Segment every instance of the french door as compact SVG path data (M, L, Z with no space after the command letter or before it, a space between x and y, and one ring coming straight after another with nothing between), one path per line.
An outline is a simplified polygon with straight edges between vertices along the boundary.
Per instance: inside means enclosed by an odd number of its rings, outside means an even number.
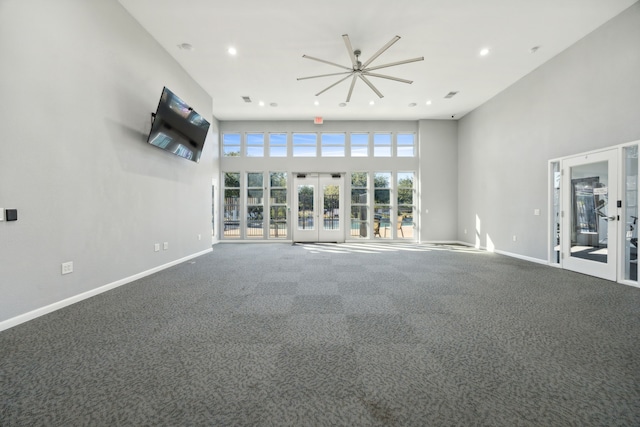
M344 177L340 174L324 174L314 173L304 174L298 173L294 179L293 213L293 240L297 242L344 242L345 238L343 192L344 184Z
M562 204L563 218L562 249L563 267L575 271L615 281L617 277L617 242L619 222L618 169L618 149L604 151L562 160L563 178Z

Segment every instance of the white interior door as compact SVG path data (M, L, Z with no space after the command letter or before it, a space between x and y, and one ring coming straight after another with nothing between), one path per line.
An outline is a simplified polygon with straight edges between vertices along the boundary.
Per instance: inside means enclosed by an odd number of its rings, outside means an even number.
M619 215L617 204L618 198L618 181L617 150L609 150L562 160L563 175L563 203L562 262L564 268L614 281L617 277L617 243Z
M345 238L343 193L344 179L342 175L336 174L316 174L298 174L294 180L294 211L293 240L299 242L344 242Z

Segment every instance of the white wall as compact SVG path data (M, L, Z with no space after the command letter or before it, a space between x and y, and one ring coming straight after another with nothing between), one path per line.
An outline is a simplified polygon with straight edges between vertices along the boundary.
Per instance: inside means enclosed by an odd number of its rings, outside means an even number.
M168 87L206 117L211 117L212 100L136 22L115 0L88 1L76 0L5 0L0 3L0 116L2 120L2 137L0 155L0 207L18 209L18 222L0 222L0 323L32 311L210 249L211 245L211 177L217 174L217 122L212 119L212 130L200 163L189 162L146 144L151 112L155 110L163 85ZM75 272L61 276L61 262L73 261ZM169 250L154 252L154 243L169 242Z
M477 235L481 246L543 260L547 259L547 161L551 159L640 139L640 2L631 7L459 121L458 138L458 239L475 244ZM541 209L541 216L533 216L534 209Z

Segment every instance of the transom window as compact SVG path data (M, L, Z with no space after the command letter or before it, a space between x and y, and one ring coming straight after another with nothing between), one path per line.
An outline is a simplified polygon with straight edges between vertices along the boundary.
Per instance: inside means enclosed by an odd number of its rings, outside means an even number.
M270 133L269 136L269 153L270 157L287 157L287 133Z
M378 132L374 133L360 132L347 133L343 132L331 132L323 133L309 132L293 133L279 132L266 134L258 132L249 132L245 134L231 132L222 134L222 144L221 153L223 157L263 157L267 156L272 157L348 157L416 157L416 134L411 132Z
M321 157L345 157L345 143L346 137L345 133L322 133L321 136Z
M246 133L246 153L247 157L264 157L264 133Z
M397 157L415 157L415 135L406 133L398 133L397 136L397 154L396 152Z
M373 141L374 143L374 157L391 157L392 152L391 148L392 146L392 142L391 133L375 133Z
M293 157L317 157L317 133L293 133Z
M224 133L223 136L223 145L222 143L223 155L225 157L239 157L241 153L241 137L240 133Z

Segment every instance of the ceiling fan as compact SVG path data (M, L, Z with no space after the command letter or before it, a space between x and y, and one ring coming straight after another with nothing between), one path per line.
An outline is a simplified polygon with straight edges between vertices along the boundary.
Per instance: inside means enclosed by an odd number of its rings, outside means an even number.
M357 79L361 79L374 92L382 99L384 95L372 84L368 77L375 77L382 78L410 84L414 81L382 74L374 73L372 71L380 69L404 64L424 60L424 57L420 57L374 66L369 65L396 42L400 39L400 36L396 36L376 52L370 59L363 63L358 59L362 52L358 49L353 49L348 34L342 35L347 50L352 62L352 67L345 66L332 62L306 55L303 55L303 57L338 67L349 71L318 75L298 78L297 80L302 80L347 74L346 76L316 94L318 96L351 77L351 83L347 97L345 102L349 102Z

